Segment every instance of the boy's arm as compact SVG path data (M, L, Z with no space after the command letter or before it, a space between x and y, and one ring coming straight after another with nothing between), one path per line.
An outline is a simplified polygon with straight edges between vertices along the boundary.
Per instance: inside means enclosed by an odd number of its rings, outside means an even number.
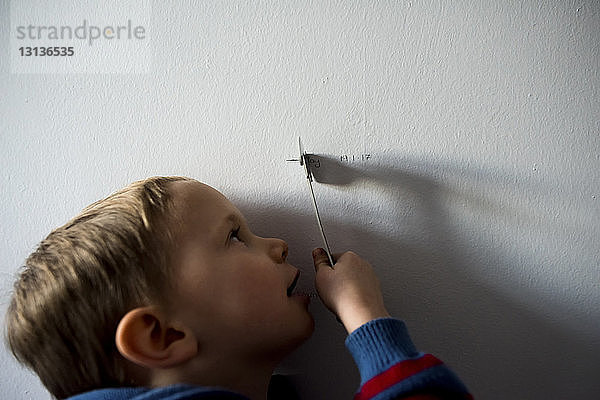
M374 399L379 400L408 399L412 400L443 399L472 399L465 387L455 374L439 360L430 354L419 353L415 348L402 321L391 318L385 308L378 280L370 264L352 252L345 253L337 259L334 270L329 267L326 254L320 249L315 249L313 255L316 271L316 285L319 295L326 306L339 317L349 334L345 344L356 361L361 377L361 386L354 399Z
M438 359L432 355L418 352L414 346L402 321L391 318L382 318L369 321L350 334L346 340L346 345L356 362L361 376L361 386L355 397L356 400L361 399L472 399L465 387L455 374Z

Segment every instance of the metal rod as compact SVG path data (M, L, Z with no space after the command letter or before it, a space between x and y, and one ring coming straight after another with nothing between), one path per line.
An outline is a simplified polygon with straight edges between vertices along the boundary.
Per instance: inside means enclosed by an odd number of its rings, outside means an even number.
M325 235L320 216L317 205L315 196L310 177L307 181L311 192L313 204L321 236L324 243L326 252L331 266L333 269L334 262L332 257L331 252L327 239Z

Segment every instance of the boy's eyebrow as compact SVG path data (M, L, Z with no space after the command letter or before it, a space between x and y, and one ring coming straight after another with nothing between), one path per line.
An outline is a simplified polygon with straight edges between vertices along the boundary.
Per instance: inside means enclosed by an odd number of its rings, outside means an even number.
M241 216L236 213L232 213L226 216L224 220L224 222L220 225L222 226L222 230L229 229L229 226L233 224L241 225L242 221Z
M230 213L226 218L227 221L235 223L239 223L241 222L241 218L239 214L235 213Z

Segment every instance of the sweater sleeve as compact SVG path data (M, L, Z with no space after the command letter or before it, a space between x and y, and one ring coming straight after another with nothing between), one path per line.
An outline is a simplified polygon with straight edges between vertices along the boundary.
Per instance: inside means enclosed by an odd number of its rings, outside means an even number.
M413 344L403 321L391 318L382 318L368 322L357 329L348 336L345 343L357 364L361 378L360 388L353 399L358 400L387 400L404 399L408 400L461 399L472 399L466 388L457 376L441 361L432 355L418 352Z

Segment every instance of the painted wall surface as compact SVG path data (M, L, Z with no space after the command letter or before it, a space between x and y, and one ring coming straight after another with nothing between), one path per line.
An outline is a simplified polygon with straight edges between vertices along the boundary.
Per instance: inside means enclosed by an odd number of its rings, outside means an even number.
M137 179L155 175L188 175L220 189L245 212L257 234L282 237L290 244L290 262L305 271L301 286L311 289L313 276L310 249L321 245L306 184L298 164L284 162L295 155L300 134L308 151L317 155L322 166L315 188L328 237L335 253L351 249L371 261L379 275L389 312L406 321L417 346L440 357L458 373L478 399L541 399L596 398L600 392L600 77L599 73L600 5L597 1L295 1L173 1L145 2L120 12L123 21L139 11L146 16L148 55L141 59L142 73L103 73L101 65L96 73L20 73L12 15L27 6L32 17L52 25L54 17L77 25L82 19L81 8L68 1L1 1L0 39L0 194L1 307L3 317L15 272L40 240L88 204ZM304 399L351 399L359 377L343 343L346 334L319 302L311 303L317 326L313 337L281 365L281 371L291 375ZM0 353L0 398L41 399L49 397L34 376L21 369L4 348ZM95 45L78 44L76 48L104 63L106 69L127 70L126 60L114 53L94 53ZM112 10L110 2L101 2L84 15L89 21Z

